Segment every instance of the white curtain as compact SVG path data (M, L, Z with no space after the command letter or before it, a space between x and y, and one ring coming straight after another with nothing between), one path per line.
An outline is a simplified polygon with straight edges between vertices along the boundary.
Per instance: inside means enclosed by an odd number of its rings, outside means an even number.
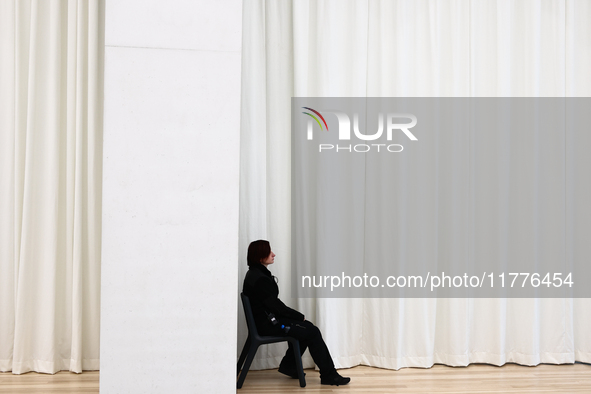
M514 2L509 0L447 1L410 0L298 1L256 1L244 3L243 38L240 231L240 278L246 273L245 254L250 240L268 238L277 256L271 271L280 279L281 298L301 311L321 328L338 368L362 364L395 369L403 367L428 367L437 362L457 366L478 362L500 365L510 361L522 364L591 362L591 299L290 299L290 172L290 97L342 97L578 97L591 95L591 79L587 78L591 63L591 4L584 0L534 0ZM590 161L585 152L591 148L589 135L570 135L563 144L568 158L561 169L566 188L559 202L567 206L566 217L559 217L548 231L563 235L562 256L587 262L591 256L591 207ZM283 355L283 344L260 349L253 368L275 368ZM507 165L495 169L501 192L514 193L510 185L517 180ZM510 233L507 208L499 206L501 214L493 224L501 232ZM244 342L246 329L239 311L239 351ZM465 208L460 199L453 200L454 210L460 216ZM446 234L450 243L456 242L451 231Z
M104 0L2 0L0 4L0 371L54 373L60 370L78 371L99 369L100 250L101 216L103 75L104 31Z

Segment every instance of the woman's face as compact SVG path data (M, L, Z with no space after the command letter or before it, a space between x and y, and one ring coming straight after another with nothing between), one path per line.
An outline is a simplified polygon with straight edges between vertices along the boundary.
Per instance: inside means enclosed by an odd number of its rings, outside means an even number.
M277 255L275 255L272 250L267 258L262 260L261 263L265 266L267 266L274 263L274 257Z

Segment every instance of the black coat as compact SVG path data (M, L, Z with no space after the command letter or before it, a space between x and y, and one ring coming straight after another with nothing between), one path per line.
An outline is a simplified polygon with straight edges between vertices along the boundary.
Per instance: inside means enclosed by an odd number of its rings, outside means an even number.
M273 313L277 319L286 318L300 321L304 321L304 315L297 311L287 306L278 298L279 290L274 278L269 270L262 263L255 266L250 266L244 280L243 289L244 294L249 297L257 330L264 332L270 330L272 325L268 319L267 313Z

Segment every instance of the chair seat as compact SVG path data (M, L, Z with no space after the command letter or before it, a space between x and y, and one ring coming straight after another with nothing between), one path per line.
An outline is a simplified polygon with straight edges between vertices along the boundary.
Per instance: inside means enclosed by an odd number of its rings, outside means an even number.
M259 336L259 339L262 343L267 344L279 342L288 341L288 337L268 336Z

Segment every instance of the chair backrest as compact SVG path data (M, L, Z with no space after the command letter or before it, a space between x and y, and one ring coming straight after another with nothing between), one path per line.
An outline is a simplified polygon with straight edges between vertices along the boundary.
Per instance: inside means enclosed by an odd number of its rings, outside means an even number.
M246 319L249 332L250 335L254 336L258 336L258 333L254 319L250 302L249 298L243 293L241 293L241 298Z

